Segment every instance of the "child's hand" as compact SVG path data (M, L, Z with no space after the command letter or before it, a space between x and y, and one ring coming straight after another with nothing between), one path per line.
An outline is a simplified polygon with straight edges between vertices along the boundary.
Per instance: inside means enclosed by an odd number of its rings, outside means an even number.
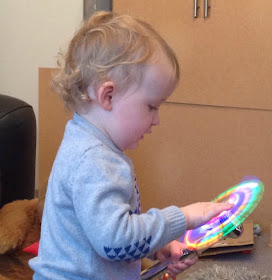
M161 262L162 262L170 258L172 259L172 263L168 267L168 273L172 278L185 270L195 263L198 259L196 255L194 257L186 258L181 263L179 260L183 253L182 250L186 248L184 244L174 240L156 252L155 257L155 258Z
M202 202L198 202L200 203L196 203L180 208L186 217L187 229L193 229L198 227L204 224L209 221L215 216L226 210L227 210L231 209L234 205L227 203Z

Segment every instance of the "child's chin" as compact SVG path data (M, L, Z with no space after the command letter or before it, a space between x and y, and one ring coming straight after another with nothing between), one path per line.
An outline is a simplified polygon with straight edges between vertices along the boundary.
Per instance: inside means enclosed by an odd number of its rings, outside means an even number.
M130 150L135 149L138 147L138 142L136 142L131 144L126 148Z

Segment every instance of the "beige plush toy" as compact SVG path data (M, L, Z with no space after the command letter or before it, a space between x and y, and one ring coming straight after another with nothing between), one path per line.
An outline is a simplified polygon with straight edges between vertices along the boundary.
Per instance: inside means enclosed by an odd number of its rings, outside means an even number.
M22 250L40 240L40 235L41 220L46 190L46 184L40 190L38 199L14 201L3 206L0 210L0 280L18 280L22 279L25 280L32 279L33 272L28 265L28 260L34 256L30 253L25 252Z
M38 213L38 199L34 199L32 200L21 200L15 201L5 205L0 211L0 222L1 226L0 231L0 254L10 253L16 250L22 249L31 245L31 242L39 240L40 226L40 216Z

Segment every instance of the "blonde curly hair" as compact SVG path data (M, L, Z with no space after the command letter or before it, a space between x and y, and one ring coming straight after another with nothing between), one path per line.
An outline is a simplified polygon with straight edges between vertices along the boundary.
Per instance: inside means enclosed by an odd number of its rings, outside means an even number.
M140 80L143 67L148 63L158 47L165 53L172 65L176 79L179 80L180 71L178 62L175 53L158 33L148 24L140 19L127 15L120 15L110 12L101 11L96 13L83 23L82 27L78 30L69 45L67 53L63 55L61 53L58 62L58 68L52 79L52 90L61 96L69 109L75 110L76 105L91 101L87 91L88 86L96 87L101 83L109 79L115 82L121 91L127 89L131 82L139 82Z

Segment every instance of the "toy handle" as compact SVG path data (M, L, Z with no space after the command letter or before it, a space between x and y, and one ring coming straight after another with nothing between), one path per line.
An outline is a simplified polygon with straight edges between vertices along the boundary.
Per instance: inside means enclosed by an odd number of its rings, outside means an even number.
M142 271L140 280L147 280L152 278L155 276L159 277L164 274L166 269L167 269L168 265L172 263L171 259L165 260L167 261L157 263L149 268L143 271ZM197 254L197 252L195 251L191 251L187 249L185 249L183 250L183 254L180 258L179 261L181 261L187 258L193 254Z

